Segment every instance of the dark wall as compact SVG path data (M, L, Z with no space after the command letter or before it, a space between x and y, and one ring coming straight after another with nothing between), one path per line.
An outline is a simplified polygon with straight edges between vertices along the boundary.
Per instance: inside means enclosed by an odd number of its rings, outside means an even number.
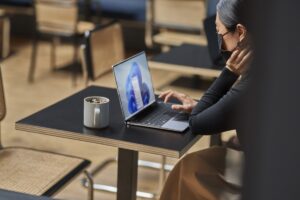
M300 96L299 88L300 84L300 67L299 63L300 43L299 38L300 32L300 28L299 24L300 14L299 10L300 2L295 0L275 1L250 0L252 5L248 7L248 18L252 25L253 37L256 47L256 56L252 68L254 72L253 76L252 89L248 96L247 113L249 117L244 119L247 123L244 126L248 129L247 138L250 147L246 153L246 169L245 173L243 199L250 200L292 200L300 199L300 190L299 186L300 178Z

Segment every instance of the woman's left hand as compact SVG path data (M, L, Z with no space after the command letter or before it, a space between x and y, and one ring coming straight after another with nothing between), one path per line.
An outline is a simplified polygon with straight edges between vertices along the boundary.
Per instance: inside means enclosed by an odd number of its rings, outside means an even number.
M249 65L252 59L252 50L248 48L243 48L245 49L239 49L235 50L231 56L226 63L226 67L233 72L238 75L240 75L247 71Z

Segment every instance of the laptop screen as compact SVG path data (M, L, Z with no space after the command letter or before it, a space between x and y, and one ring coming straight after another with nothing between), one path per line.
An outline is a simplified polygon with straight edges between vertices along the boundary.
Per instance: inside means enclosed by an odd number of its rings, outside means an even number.
M138 54L114 66L113 69L117 85L117 88L121 104L121 106L125 119L126 120L133 116L144 108L155 102L155 96L152 83L150 72L149 70L146 56L144 52Z

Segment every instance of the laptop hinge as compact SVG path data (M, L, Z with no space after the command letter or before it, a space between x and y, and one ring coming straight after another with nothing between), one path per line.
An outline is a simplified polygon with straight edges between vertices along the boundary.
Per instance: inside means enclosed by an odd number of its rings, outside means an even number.
M148 109L152 106L157 104L157 102L155 101L147 107L142 110L139 112L135 114L126 120L125 121L126 126L127 125L129 121L142 112L146 109Z
M129 120L125 121L125 124L128 129L130 127L130 123L127 121Z

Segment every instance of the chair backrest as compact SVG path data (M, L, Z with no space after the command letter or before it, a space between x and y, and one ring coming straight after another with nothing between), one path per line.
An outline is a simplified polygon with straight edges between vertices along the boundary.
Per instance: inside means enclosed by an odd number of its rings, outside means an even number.
M75 34L77 30L78 14L78 9L77 0L35 0L35 8L36 18L37 30L44 33L57 33L62 34L71 35Z
M195 31L203 29L203 25L202 23L206 15L206 9L205 0L153 0L153 22L155 26L162 26L162 27L179 29L188 30L195 30Z
M6 107L5 100L4 89L3 85L2 74L1 70L2 66L0 64L0 123L3 120L6 114ZM2 142L1 138L2 140L1 133L1 125L0 127L0 149L2 149Z
M5 102L4 89L3 85L2 74L1 70L2 66L0 64L0 120L1 122L4 118L6 114L6 106Z
M100 26L91 31L87 32L86 35L84 59L86 63L87 75L89 79L94 80L103 74L107 72L112 69L112 65L124 59L125 55L124 54L124 49L122 31L121 24L113 22L102 26Z

